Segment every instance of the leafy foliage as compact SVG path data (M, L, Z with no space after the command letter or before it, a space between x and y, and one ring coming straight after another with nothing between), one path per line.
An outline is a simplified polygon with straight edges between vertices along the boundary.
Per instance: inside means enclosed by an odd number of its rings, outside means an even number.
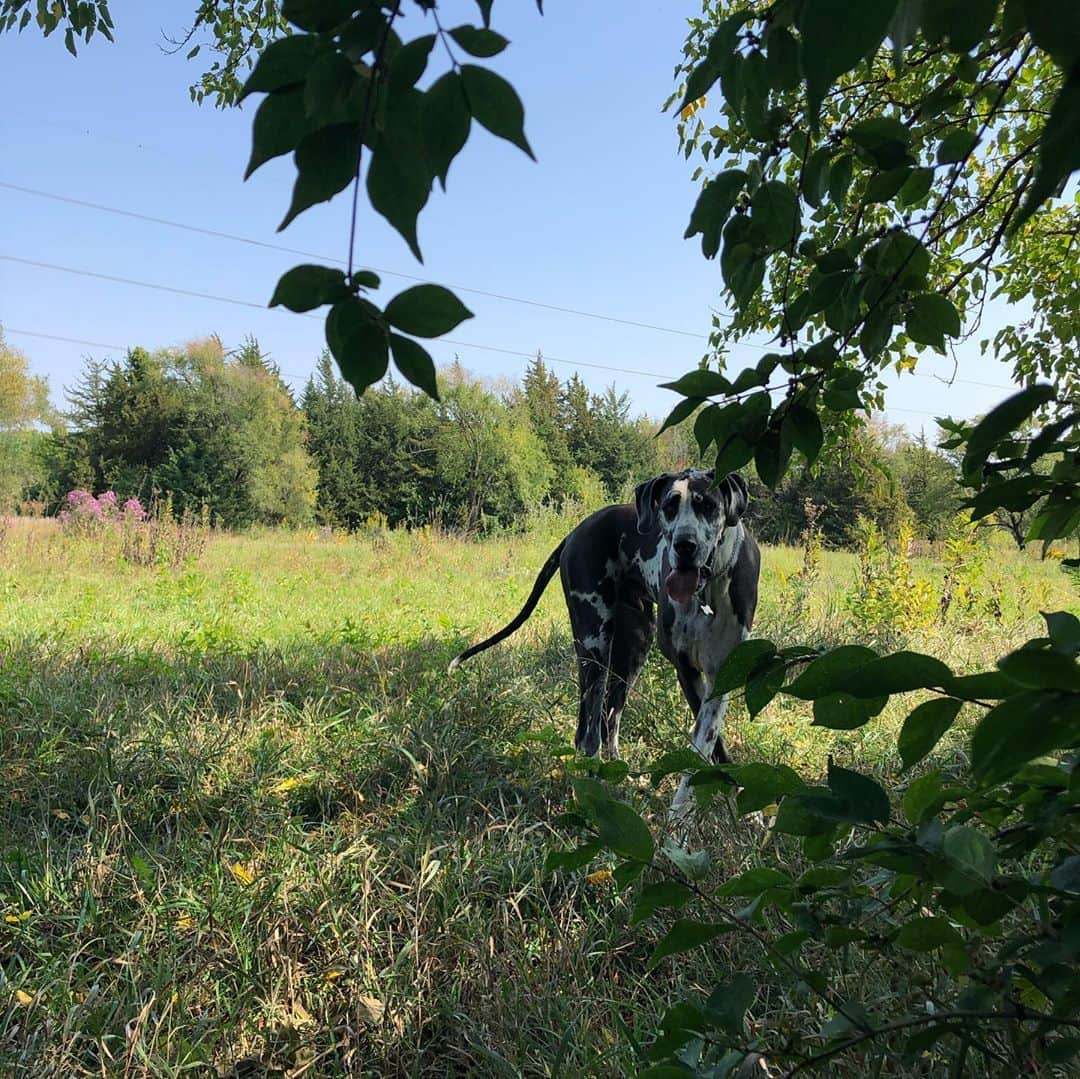
M302 3L284 4L283 13L293 32L271 43L260 56L240 95L267 94L256 114L248 176L270 158L293 151L297 174L291 205L280 227L285 228L297 215L355 183L358 195L365 150L370 155L365 186L370 203L400 234L418 260L422 259L416 223L437 178L445 189L449 166L467 142L473 120L533 156L524 132L524 108L511 84L491 70L458 60L449 42L474 57L496 56L509 43L487 25L491 4L481 4L484 27L461 25L444 34L435 2L419 5L436 29L404 43L394 28L403 4L357 0L316 7ZM432 284L412 287L380 307L358 294L379 283L371 273L353 273L353 243L356 226L354 211L346 274L322 267L297 267L282 278L272 302L307 311L330 303L326 326L327 343L344 377L359 393L385 376L391 358L401 376L427 393L437 395L434 362L414 337L431 338L448 332L472 314L449 290ZM439 41L449 60L451 69L424 91L418 87Z
M677 419L701 410L694 432L724 470L749 463L769 486L780 484L795 448L812 465L824 445L806 419L816 413L832 439L850 427L850 415L881 402L880 372L927 348L944 351L982 304L995 276L1016 294L1033 272L1022 261L1026 232L1077 167L1076 37L1060 38L1075 14L1069 6L963 0L937 5L891 0L854 6L823 0L736 1L705 4L705 17L692 23L680 113L685 150L719 166L694 209L688 235L701 234L705 257L717 257L736 314L715 336L718 346L751 330L773 333L782 349L736 377L696 373L671 386L686 397ZM970 1057L1017 1072L1032 1053L1060 1062L1073 1056L1080 1019L1076 950L1067 940L1080 909L1068 883L1079 839L1074 818L1080 720L1080 623L1069 611L1046 614L1046 631L980 674L965 675L918 651L879 656L861 647L836 649L815 659L762 641L737 648L716 681L721 691L743 690L751 717L778 695L812 700L816 724L847 730L868 725L894 694L919 693L899 735L902 764L913 769L961 718L972 720L968 769L919 775L909 783L900 815L875 779L830 764L825 787L760 766L728 767L743 814L779 800L771 830L799 842L813 866L799 883L779 869L745 874L712 895L696 891L697 918L680 911L679 938L705 947L720 923L754 935L765 950L768 969L804 984L833 1015L804 1048L734 1033L693 1000L673 1005L645 1059L659 1073L726 1074L758 1052L803 1071L872 1041L883 1061L901 1031L908 1037L900 1058L947 1060L959 1075ZM1001 337L1030 384L973 424L943 421L976 517L1038 506L1025 539L1048 542L1080 533L1080 455L1074 382L1051 362L1031 360L1024 334ZM803 959L816 944L849 947L868 962L900 962L904 952L936 956L940 970L927 1013L875 1015L884 1002L846 999ZM1036 295L1037 325L1070 329L1046 291ZM687 107L719 82L722 107L710 128L705 110ZM903 604L904 596L885 597L869 575L859 602ZM717 768L691 776L704 810ZM729 894L752 900L742 911L725 905ZM655 858L642 876L670 871Z

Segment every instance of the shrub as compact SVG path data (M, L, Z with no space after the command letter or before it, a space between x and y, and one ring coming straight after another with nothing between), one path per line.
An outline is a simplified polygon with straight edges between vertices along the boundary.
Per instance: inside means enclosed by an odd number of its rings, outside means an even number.
M885 642L902 640L915 630L929 625L933 618L934 604L930 583L915 578L911 561L911 549L914 537L910 524L905 522L899 526L894 544L891 548L873 521L860 516L857 527L859 542L859 575L856 585L845 597L846 604L858 625L876 639Z

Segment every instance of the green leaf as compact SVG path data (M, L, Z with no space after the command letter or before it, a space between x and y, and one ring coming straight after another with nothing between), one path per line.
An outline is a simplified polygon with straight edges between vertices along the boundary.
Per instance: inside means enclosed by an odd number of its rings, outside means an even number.
M294 150L309 129L311 123L305 112L303 87L298 86L271 94L263 101L256 112L253 123L252 152L244 174L245 181L266 161Z
M941 687L951 695L968 701L1004 698L1016 692L1017 688L1016 684L997 671L951 678Z
M828 147L820 147L809 155L803 167L801 181L802 193L806 202L815 209L819 207L828 189L829 171L831 152Z
M684 96L677 111L681 112L687 105L698 100L708 92L719 77L734 52L740 30L753 14L751 10L744 10L731 15L722 22L711 39L705 56L694 68L689 75Z
M962 468L965 476L972 476L979 470L996 445L1010 433L1018 428L1043 406L1053 400L1056 395L1055 387L1047 384L1036 384L1018 392L996 406L977 424L968 437Z
M754 452L754 445L741 435L735 434L726 439L723 444L719 446L714 467L717 475L724 475L737 470L745 465L752 459Z
M876 115L853 125L849 135L852 141L864 151L879 169L892 170L912 163L909 156L910 131L908 126L895 116Z
M898 738L898 748L904 769L910 768L928 755L955 721L963 702L950 696L927 701L915 708L906 718Z
M765 246L774 250L784 249L793 243L800 229L800 214L797 194L786 184L779 181L766 181L754 191L751 201L751 235Z
M830 790L844 804L849 819L860 822L875 823L887 823L890 815L890 806L888 795L876 781L859 773L829 763L827 782Z
M431 356L419 343L409 338L391 333L389 339L394 363L398 370L411 384L416 386L434 400L439 400L435 366Z
M837 687L859 697L871 697L941 686L953 677L949 667L935 657L909 651L901 651L896 653L876 658L841 678Z
M926 818L940 810L945 803L940 773L936 770L914 780L908 787L903 798L903 807L905 815L911 824L916 825L921 824Z
M647 863L651 861L655 851L655 842L649 829L638 813L625 803L611 799L594 807L593 815L600 841L608 848L623 857Z
M477 0L477 2L485 28L490 27L490 21L491 9L493 4L493 0Z
M502 52L510 42L500 34L487 28L481 29L468 25L463 25L450 30L449 34L464 51L475 57L482 58L490 58Z
M749 676L769 659L776 655L776 649L772 642L757 638L744 641L736 646L721 665L713 682L712 697L718 697L744 685Z
M418 260L422 261L416 230L417 218L430 195L430 182L411 154L398 151L383 137L376 142L368 170L366 185L371 206L386 219L403 237Z
M1009 231L1014 234L1047 199L1055 195L1073 173L1080 168L1080 69L1074 68L1057 95L1039 141L1039 155L1035 179L1029 190L1022 208L1010 224Z
M287 20L302 29L315 32L325 32L334 30L353 14L358 5L352 0L285 0L282 4L282 13Z
M668 841L662 848L662 852L678 870L691 880L699 879L707 873L711 862L708 850L700 850L692 853Z
M254 91L271 93L285 87L304 82L317 59L326 49L326 45L317 37L305 34L293 34L278 39L267 46L260 55L238 98L238 103Z
M323 122L342 122L348 119L347 101L359 82L355 67L337 50L326 52L318 57L309 69L304 90L305 111L310 118Z
M389 324L404 333L426 338L433 338L449 332L473 315L450 290L436 285L424 284L411 287L398 294L386 305L385 318Z
M576 801L591 820L599 808L611 800L611 796L603 784L594 779L582 776L574 776L570 781Z
M650 1065L636 1072L637 1079L692 1079L697 1074L685 1064L679 1063L662 1062L662 1063Z
M774 698L782 686L784 674L784 662L778 658L766 664L764 668L753 673L747 682L744 697L746 707L751 719L755 718Z
M761 481L771 489L775 489L786 472L794 447L790 437L790 430L781 426L779 430L772 426L759 438L755 451L755 467Z
M795 770L785 765L771 765L760 762L754 762L733 768L733 776L740 789L736 799L738 812L743 815L757 811L777 801L784 795L796 793L806 788L806 784Z
M978 133L964 129L958 129L950 132L939 144L937 155L937 164L949 164L962 162L966 159L978 144L980 140Z
M282 305L295 312L307 312L328 303L335 303L349 295L344 272L340 270L316 265L304 264L287 271L279 280L269 304L270 307Z
M590 864L600 851L600 844L596 842L590 842L571 850L549 851L545 859L544 872L548 874L558 869L573 871Z
M934 0L923 7L923 31L927 38L935 44L946 39L952 52L967 52L982 42L989 30L997 10L999 0Z
M388 365L388 335L380 311L368 301L357 297L350 297L335 303L326 319L326 339L331 352L337 362L342 375L354 388L358 394L385 375Z
M705 1015L710 1022L737 1038L743 1038L745 1031L745 1015L753 1003L757 992L757 987L753 979L746 974L738 974L730 982L717 985L704 1004Z
M1080 666L1075 659L1056 651L1022 648L1001 659L996 665L1007 677L1025 687L1035 689L1056 689L1075 693L1080 692Z
M1061 891L1080 892L1080 855L1072 855L1055 867L1050 874L1050 880L1053 887Z
M793 882L791 877L781 871L767 867L754 867L727 881L716 890L715 894L724 897L755 897L776 886L791 886Z
M814 726L837 730L851 730L863 726L882 711L888 701L887 695L874 698L859 698L843 692L837 692L816 698L813 704Z
M952 944L962 946L964 942L962 936L945 919L934 917L923 917L905 923L901 928L895 942L901 947L911 951L922 952L931 951L943 946Z
M842 207L853 176L854 159L852 154L846 153L834 158L829 172L828 181L828 189L830 198L835 206Z
M863 0L853 5L848 0L804 0L798 22L801 37L801 61L806 80L810 115L815 121L825 95L837 78L853 68L881 44L897 4L897 0Z
M703 188L695 204L684 238L688 239L699 233L702 235L702 252L706 258L713 258L719 250L722 231L729 218L739 195L746 185L747 175L743 170L728 170L707 183Z
M671 427L675 426L693 414L704 402L704 398L687 398L676 404L659 429L657 435Z
M410 41L400 48L391 61L387 75L387 88L390 94L395 96L411 90L422 76L427 67L430 54L436 40L435 34L426 34Z
M520 99L511 84L493 71L473 65L466 64L461 66L460 73L469 108L473 118L493 134L514 144L535 160L535 157L523 131L524 110Z
M444 190L449 167L468 139L471 125L471 116L460 76L452 70L439 78L424 95L423 120L425 147L429 164Z
M1073 612L1041 612L1046 623L1049 637L1054 647L1067 654L1076 655L1080 650L1080 619Z
M854 670L877 658L877 653L863 645L842 646L825 653L806 667L799 676L782 688L785 694L807 700L813 700L837 691L842 677Z
M656 788L667 775L701 768L704 762L702 757L695 749L685 748L669 751L643 769L650 775L651 784Z
M924 245L910 232L896 231L888 235L867 254L867 261L876 263L878 270L888 281L882 283L883 290L886 282L890 288L895 287L908 290L924 288L930 265L930 255Z
M997 863L997 851L988 837L976 829L966 825L959 825L949 828L944 835L942 845L943 855L961 872L988 884L993 878Z
M379 276L372 271L366 270L361 270L353 272L350 282L354 287L368 289L376 289L380 287L381 282Z
M789 430L789 437L794 445L804 456L808 465L812 465L820 453L824 440L824 432L819 418L815 410L796 401L787 412L783 421Z
M1068 70L1080 61L1080 7L1072 0L1023 0L1022 4L1025 20L1033 41L1053 58L1059 67Z
M306 135L297 147L294 157L298 173L294 186L291 205L277 231L282 231L302 212L311 206L328 200L349 185L356 175L360 143L359 127L352 124L334 124Z
M1080 737L1080 713L1076 696L1051 692L1025 691L1006 698L985 714L972 735L972 768L976 776L985 783L995 783L1007 779L1026 763L1053 750L1075 745Z
M898 204L903 208L911 208L922 202L930 192L934 178L934 169L927 167L914 168L899 191Z
M693 950L706 944L729 931L731 927L723 923L708 923L687 919L678 919L657 945L648 961L646 969L651 970L658 966L662 960L670 956Z
M767 261L755 246L747 242L730 243L726 239L721 257L721 273L725 285L731 292L738 306L745 307L756 293L763 281ZM743 217L734 220L745 220Z
M660 388L672 390L686 397L697 398L709 397L715 395L726 395L732 391L731 383L725 376L715 371L704 369L697 369L686 374L674 382L660 384Z
M904 165L899 167L877 172L870 179L867 184L863 201L868 204L881 203L887 203L897 196L910 176L911 170L910 166Z
M651 916L659 909L678 909L686 905L694 896L694 892L685 884L675 881L660 881L644 887L637 900L631 918L631 925L637 925Z
M766 68L771 86L775 89L784 92L794 90L800 83L799 49L797 41L787 28L774 22L769 24L765 39L766 51Z
M843 803L833 798L830 792L822 788L808 788L802 792L785 796L779 806L773 829L776 833L805 837L818 836L833 832L835 821L842 816ZM825 799L831 801L831 806L826 806ZM827 808L829 812L822 814L822 808Z

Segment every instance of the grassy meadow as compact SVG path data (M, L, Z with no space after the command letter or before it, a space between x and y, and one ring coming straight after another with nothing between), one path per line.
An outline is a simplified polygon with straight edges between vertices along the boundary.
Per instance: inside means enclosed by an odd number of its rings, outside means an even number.
M0 1076L614 1076L635 1073L634 1044L649 1040L666 1005L737 971L755 943L734 936L647 973L644 964L663 926L628 927L633 898L599 876L542 873L546 850L567 840L554 822L570 801L566 762L551 749L572 739L577 697L565 610L556 582L524 631L448 677L450 657L515 614L567 522L551 518L525 534L479 542L423 532L347 537L282 531L213 537L198 560L176 569L130 566L111 540L65 537L51 521L13 521L0 540ZM765 549L757 634L785 644L910 643L970 670L1039 631L1038 609L1077 609L1076 587L1059 566L995 545L980 579L981 600L966 613L937 614L945 570L929 557L913 562L924 611L900 627L858 618L844 598L860 575L855 554L827 552L810 587L798 575L801 550ZM899 790L895 735L904 710L897 702L868 726L848 734L811 728L808 704L778 699L752 723L736 700L727 731L736 758L788 763L813 777L828 759L873 769ZM655 653L624 716L622 749L633 770L685 743L690 719L671 671ZM798 852L718 813L691 840L712 852L717 880L764 860L799 860ZM817 1001L793 988L756 999L751 1022L820 1026ZM642 786L634 794L660 824L674 784ZM891 991L879 970L858 974L871 994ZM864 1075L857 1061L830 1065L833 1075ZM939 761L963 751L962 734L936 752Z

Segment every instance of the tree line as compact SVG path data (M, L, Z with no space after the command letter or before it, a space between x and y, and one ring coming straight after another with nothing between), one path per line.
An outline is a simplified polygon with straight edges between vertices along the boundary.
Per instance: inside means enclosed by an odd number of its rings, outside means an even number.
M298 400L253 338L230 354L215 338L153 352L135 347L119 362L89 361L69 395L70 409L62 416L51 410L42 380L31 377L23 354L0 341L0 506L55 514L69 490L112 491L150 503L168 494L176 513L207 511L222 527L316 523L353 531L369 526L416 527L433 523L449 529L476 532L515 527L540 506L583 513L608 502L630 498L633 486L649 475L701 463L691 423L678 424L658 434L655 420L633 412L628 395L613 388L592 392L575 373L562 381L538 354L519 383L477 380L456 362L439 373L439 401L389 378L358 398L325 352ZM806 525L806 500L823 509L817 521L827 544L840 547L853 542L860 517L891 535L905 519L923 539L942 539L962 500L957 463L926 439L878 421L836 432L815 468L794 471L772 491L750 469L753 526L765 542L793 541Z

